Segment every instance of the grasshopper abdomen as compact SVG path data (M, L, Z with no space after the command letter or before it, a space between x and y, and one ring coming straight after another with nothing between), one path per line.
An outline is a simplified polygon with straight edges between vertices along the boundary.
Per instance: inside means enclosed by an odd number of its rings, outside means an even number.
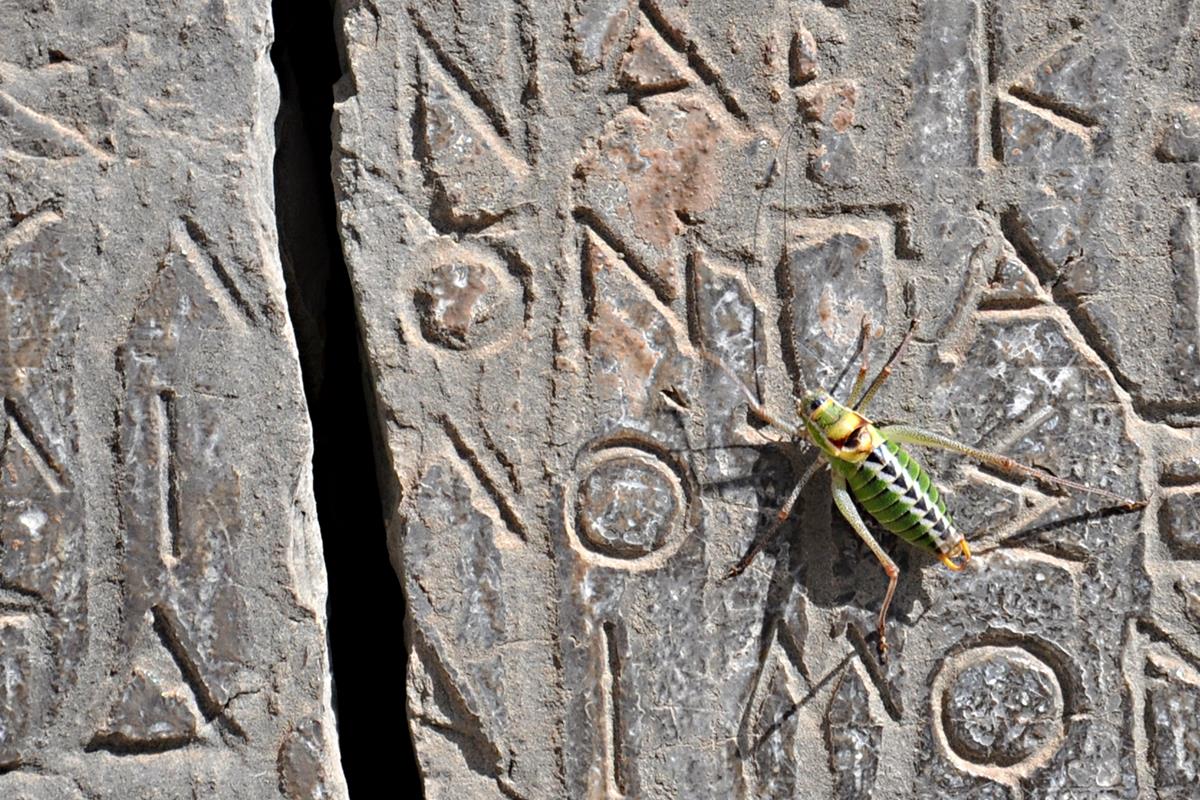
M949 557L960 555L963 538L954 525L935 485L916 459L899 445L881 436L871 436L879 443L860 461L854 462L832 459L834 466L846 479L848 487L858 504L888 531L925 550Z

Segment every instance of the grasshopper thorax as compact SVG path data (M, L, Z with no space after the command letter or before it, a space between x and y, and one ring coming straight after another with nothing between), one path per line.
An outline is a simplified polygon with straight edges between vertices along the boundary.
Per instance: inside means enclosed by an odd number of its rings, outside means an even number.
M804 422L806 430L811 440L829 456L844 461L861 461L883 438L866 418L835 400L829 392L823 389L807 391L797 402L798 414Z

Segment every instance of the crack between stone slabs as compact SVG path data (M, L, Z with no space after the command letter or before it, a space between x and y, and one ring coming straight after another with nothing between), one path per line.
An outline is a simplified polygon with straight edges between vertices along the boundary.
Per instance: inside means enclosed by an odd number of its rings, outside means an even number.
M314 442L313 469L314 492L329 585L328 630L334 706L344 774L351 797L369 797L380 784L400 789L407 779L419 794L418 769L406 717L405 684L407 653L398 630L406 612L400 585L388 557L376 447L373 395L363 368L360 335L349 275L340 246L332 174L333 83L342 76L336 41L336 18L330 3L272 1L276 39L270 54L280 85L280 106L275 128L277 149L274 162L276 218L290 318L295 332ZM387 738L376 735L382 721L392 733Z

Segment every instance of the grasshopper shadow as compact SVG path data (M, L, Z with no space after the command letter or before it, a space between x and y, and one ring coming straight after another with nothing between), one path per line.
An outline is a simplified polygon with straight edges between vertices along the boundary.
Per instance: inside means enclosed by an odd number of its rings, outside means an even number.
M751 571L768 574L757 631L756 679L744 705L738 737L740 755L748 758L806 704L813 701L853 658L859 658L879 689L889 714L899 720L903 706L887 678L889 670L879 660L874 622L888 582L876 558L833 506L828 470L821 471L805 487L791 516L772 537L777 510L817 452L807 444L787 442L759 446L746 473L703 485L704 494L710 498L737 504L724 495L726 487L740 486L753 490L756 523L753 537L737 537L746 552L770 536L745 574L729 577L726 582L749 580ZM900 578L889 616L889 637L894 643L891 660L903 659L903 630L915 621L914 607L929 608L930 596L921 577L925 567L939 563L935 556L916 549L869 521L873 532L900 569ZM759 687L773 649L778 645L803 678L806 690L793 706L776 712L771 719L756 719L755 705L761 701ZM829 670L816 675L805 655L808 648L825 646L844 636L851 644L849 651ZM827 639L811 625L820 620L833 622Z

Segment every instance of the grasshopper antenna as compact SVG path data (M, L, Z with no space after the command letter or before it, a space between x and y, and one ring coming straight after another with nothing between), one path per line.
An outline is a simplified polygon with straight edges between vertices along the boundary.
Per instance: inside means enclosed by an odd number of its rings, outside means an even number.
M784 132L773 148L767 173L762 181L755 187L760 193L755 210L750 260L755 262L759 261L759 237L764 206L766 205L767 190L773 182L778 171L779 151L783 147L783 180L784 208L782 257L786 258L787 240L787 222L788 182L790 147L790 140L800 118L798 111L792 118ZM751 300L751 336L754 343L758 342L759 320L758 305ZM751 346L751 363L753 374L758 376L757 347ZM750 273L750 262L746 262L744 270L748 291L752 291L753 284Z
M750 411L761 420L794 438L799 435L797 427L780 419L773 414L760 402L747 384L725 363L707 350L701 349L701 355L709 362L724 372L739 388L747 400Z

